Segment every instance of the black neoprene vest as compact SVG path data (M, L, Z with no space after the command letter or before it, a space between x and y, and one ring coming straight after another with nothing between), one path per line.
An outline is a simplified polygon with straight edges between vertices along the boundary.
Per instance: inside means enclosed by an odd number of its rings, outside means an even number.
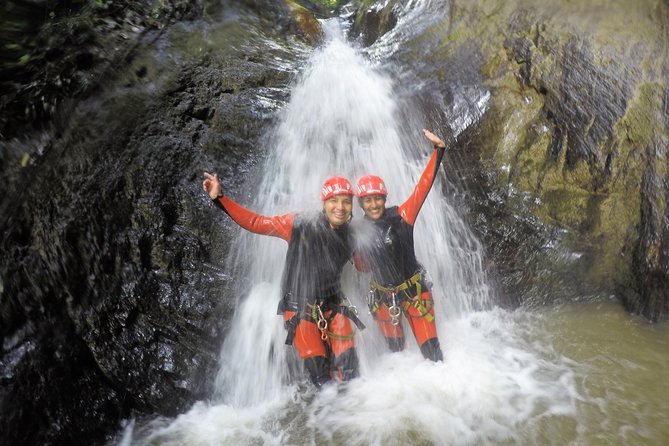
M406 223L398 213L398 205L386 209L381 217L377 221L365 217L364 222L356 227L356 247L369 265L372 275L372 279L380 285L389 287L396 286L413 276L421 267L415 255L413 232L413 226Z
M279 306L279 314L285 310L304 310L307 304L323 300L327 302L338 301L342 296L340 281L343 267L352 255L352 248L349 242L349 230L348 225L333 230L322 213L314 218L296 216L294 221L285 261L282 283L283 298Z

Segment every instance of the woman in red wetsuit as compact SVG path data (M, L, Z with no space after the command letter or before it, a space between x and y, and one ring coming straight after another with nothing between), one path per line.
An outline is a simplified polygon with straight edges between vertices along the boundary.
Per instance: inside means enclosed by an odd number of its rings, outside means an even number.
M318 387L331 380L333 371L340 380L349 380L359 375L352 322L362 329L363 325L344 303L345 299L340 284L342 268L352 255L352 248L349 238L349 222L351 218L353 190L349 181L342 177L332 177L325 182L322 189L323 212L313 215L289 214L271 217L259 215L241 206L221 193L221 187L216 175L204 172L203 187L215 204L224 211L241 227L254 233L282 238L288 242L288 247L282 279L282 296L277 313L283 315L288 334L286 344L292 344L304 361L304 365L313 384Z
M400 205L386 208L387 190L382 179L374 175L366 175L358 180L356 195L365 215L363 223L358 226L356 233L356 256L362 262L357 262L357 267L371 272L369 307L391 350L397 352L404 348L405 340L400 321L402 313L406 318L424 357L436 361L444 360L436 330L433 301L430 290L431 284L427 282L423 269L415 255L413 232L415 221L433 183L445 150L445 141L423 128L426 137L434 146L434 151L411 196Z

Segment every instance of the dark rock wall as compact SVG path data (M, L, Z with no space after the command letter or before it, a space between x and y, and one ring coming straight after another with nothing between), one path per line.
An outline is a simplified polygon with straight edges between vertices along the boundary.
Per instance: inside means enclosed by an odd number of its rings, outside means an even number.
M123 66L110 75L95 95L83 96L33 133L3 141L15 154L28 153L30 161L22 166L16 156L6 158L7 195L3 196L0 328L3 341L0 396L0 435L7 444L100 444L117 433L122 419L155 414L174 415L209 396L218 365L218 353L235 301L226 291L230 272L222 270L232 227L201 190L202 170L218 171L226 192L236 195L261 156L264 131L287 96L294 68L306 47L302 40L287 31L295 27L285 5L273 2L229 2L204 19L149 31L138 37Z

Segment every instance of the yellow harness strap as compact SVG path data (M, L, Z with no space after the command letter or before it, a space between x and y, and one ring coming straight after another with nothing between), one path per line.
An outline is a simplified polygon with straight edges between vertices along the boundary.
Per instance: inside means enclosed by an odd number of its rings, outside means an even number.
M341 335L333 333L327 330L327 334L329 338L336 340L342 341L346 341L351 339L354 338L355 334L355 329L353 329L351 334L347 335Z
M391 295L394 291L396 295L403 290L408 298L401 304L406 313L409 307L412 306L421 314L417 317L426 317L430 323L434 318L429 312L429 308L422 302L426 302L421 298L422 294L421 277L421 273L417 272L416 274L396 287L384 287L376 282L374 281L370 281L370 285L372 288L385 294ZM416 294L415 298L406 291L414 285L416 289ZM371 311L373 313L377 312L380 305L378 301L375 301Z
M337 312L333 310L327 318L324 317L320 307L323 303L322 301L318 304L306 304L311 307L310 317L316 322L318 327L321 332L321 338L324 342L329 338L341 341L346 341L355 337L355 329L352 329L352 333L348 335L344 335L336 334L328 330L328 324ZM362 326L363 330L364 326Z

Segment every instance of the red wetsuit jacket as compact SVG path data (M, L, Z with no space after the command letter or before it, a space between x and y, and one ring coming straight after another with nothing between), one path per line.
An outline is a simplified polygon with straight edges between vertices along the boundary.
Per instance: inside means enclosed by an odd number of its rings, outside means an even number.
M415 255L413 232L415 222L422 206L434 182L439 165L446 150L437 148L434 152L420 178L411 196L401 205L386 208L382 216L376 221L365 217L363 224L356 226L356 250L371 272L372 279L380 285L387 287L395 287L411 277L422 268Z
M288 242L288 246L282 280L282 300L279 306L279 314L287 310L303 312L308 304L323 301L328 304L337 305L343 296L340 283L343 266L352 257L352 248L349 242L349 231L348 224L336 229L332 229L322 213L308 217L293 213L272 217L257 214L241 206L226 196L223 196L213 202L221 208L237 223L243 228L254 233L282 238Z

